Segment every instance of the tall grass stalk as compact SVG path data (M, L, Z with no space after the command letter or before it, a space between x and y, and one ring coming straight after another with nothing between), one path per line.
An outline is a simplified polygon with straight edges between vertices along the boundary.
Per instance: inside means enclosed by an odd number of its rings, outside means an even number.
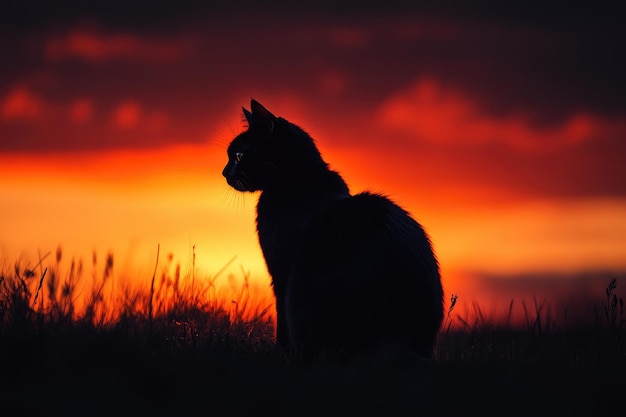
M153 315L154 290L154 285L159 262L160 248L160 242L157 246L156 261L154 271L152 277L150 286L149 301L148 313L149 323L149 330L152 331Z

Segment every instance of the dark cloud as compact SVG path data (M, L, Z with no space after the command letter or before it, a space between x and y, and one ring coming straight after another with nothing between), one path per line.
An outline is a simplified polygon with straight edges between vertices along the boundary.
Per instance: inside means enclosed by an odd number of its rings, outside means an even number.
M347 144L355 138L371 144L380 134L388 148L407 142L427 150L459 175L552 194L626 194L622 159L624 126L618 123L626 111L626 85L622 81L626 59L620 48L626 39L618 14L598 3L554 2L525 2L514 5L493 1L476 3L457 1L440 3L386 2L384 7L367 6L356 2L317 2L313 5L275 2L194 2L70 1L59 3L44 1L3 1L0 16L0 53L4 59L0 80L0 152L44 152L105 149L110 147L143 148L181 142L204 143L212 129L239 112L238 100L259 94L271 104L284 96L297 97L312 126ZM471 127L465 138L423 144L415 129L402 132L377 124L381 109L395 97L402 96L425 80L432 80L445 92L472 103L472 122L462 118L459 127ZM579 141L566 130L572 120L591 120L591 133ZM520 148L520 132L535 136L531 152ZM476 140L485 123L495 128L485 141ZM562 146L541 148L542 140L548 141L551 131ZM518 130L517 138L506 137L511 127ZM293 108L277 106L288 117ZM450 118L433 121L445 127Z

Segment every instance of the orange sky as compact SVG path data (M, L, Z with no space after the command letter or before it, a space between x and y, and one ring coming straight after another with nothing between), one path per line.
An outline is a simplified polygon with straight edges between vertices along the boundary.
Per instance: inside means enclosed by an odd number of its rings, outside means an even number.
M242 129L240 109L253 97L277 114L305 128L315 139L326 161L343 175L354 193L366 189L385 193L412 213L430 233L441 263L446 291L480 299L482 277L510 280L520 276L559 276L626 271L626 237L625 90L620 80L625 60L610 53L612 44L595 31L583 32L574 23L586 18L584 27L610 31L614 20L596 13L549 14L540 22L530 14L487 13L481 8L468 17L432 10L390 8L382 14L367 8L349 19L339 10L301 10L234 14L232 10L192 10L186 6L175 12L154 8L144 14L132 9L122 18L114 3L96 2L82 10L47 10L29 14L15 6L15 18L5 21L0 52L8 58L0 82L0 258L7 269L18 259L35 264L38 255L63 246L65 256L90 259L92 252L114 251L119 272L146 281L151 277L158 245L186 265L195 244L198 269L212 275L236 255L230 270L239 275L242 266L262 285L268 281L254 231L255 195L241 195L228 188L221 175L227 143Z

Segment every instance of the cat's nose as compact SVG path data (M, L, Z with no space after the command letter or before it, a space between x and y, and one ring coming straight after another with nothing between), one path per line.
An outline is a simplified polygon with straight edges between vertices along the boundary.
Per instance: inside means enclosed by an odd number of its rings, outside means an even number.
M222 172L222 175L226 178L228 178L234 174L234 164L233 164L229 162L224 168Z

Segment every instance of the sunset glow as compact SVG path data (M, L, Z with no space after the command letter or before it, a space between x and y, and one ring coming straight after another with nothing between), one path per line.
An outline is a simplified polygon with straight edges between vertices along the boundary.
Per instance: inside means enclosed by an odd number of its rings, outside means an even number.
M455 292L464 300L480 299L494 307L500 300L485 288L485 277L498 277L502 283L523 275L542 277L626 271L626 185L624 101L603 79L572 70L556 46L577 38L571 34L514 26L398 14L379 19L288 20L272 26L249 17L223 24L219 19L160 27L158 22L114 25L103 20L78 19L65 25L42 26L35 34L15 27L17 46L3 45L5 55L14 55L0 81L0 267L9 269L17 262L34 267L43 254L62 248L65 262L81 258L88 266L93 254L114 253L116 274L146 286L153 274L157 249L185 267L194 253L197 275L206 280L228 265L223 280L228 287L228 275L241 279L248 273L259 297L271 298L269 279L255 233L255 206L258 195L236 193L221 177L229 141L242 130L241 109L253 96L276 114L306 129L314 138L330 168L339 171L354 193L366 190L384 193L413 214L429 233L441 264L446 298ZM512 66L506 42L525 56L525 68ZM594 55L586 49L576 50L582 62ZM606 66L604 78L615 75Z
M254 224L256 196L237 194L222 181L219 168L224 159L222 151L211 145L202 147L183 147L137 153L119 152L34 158L14 158L1 161L12 181L2 183L0 191L8 203L2 207L2 231L13 238L1 242L4 267L9 268L15 259L33 267L42 253L62 248L66 258L88 261L94 252L103 258L109 251L115 255L117 273L141 286L150 283L159 244L163 254L173 254L175 263L188 267L193 248L198 276L207 279L229 263L227 275L242 279L241 268L249 272L258 295L271 299L269 280L257 241ZM619 271L625 268L623 250L626 246L626 203L618 199L560 200L527 200L491 189L447 188L446 194L411 184L398 184L386 175L384 160L380 169L370 167L366 176L359 163L348 164L341 170L355 192L367 189L388 190L388 194L416 216L430 233L441 264L446 292L459 294L466 299L481 298L480 290L472 279L483 274L510 276L532 273L573 273L597 270ZM376 152L351 152L352 158L363 162L379 159ZM486 195L492 200L499 195L502 200L497 204L480 202ZM333 167L343 167L334 150L328 153L339 161Z

